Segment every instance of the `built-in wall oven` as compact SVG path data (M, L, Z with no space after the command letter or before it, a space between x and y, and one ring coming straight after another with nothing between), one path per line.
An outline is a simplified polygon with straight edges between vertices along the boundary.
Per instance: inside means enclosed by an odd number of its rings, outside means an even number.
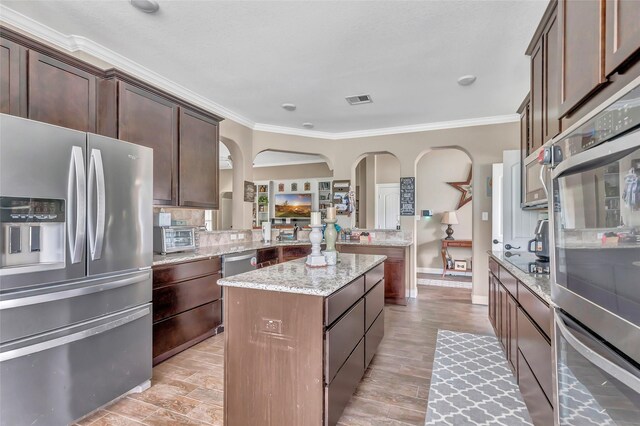
M640 425L640 86L630 88L621 96L584 120L553 144L553 168L551 175L550 215L552 231L552 297L556 306L554 318L555 360L555 411L557 424L568 425L601 424L624 425Z

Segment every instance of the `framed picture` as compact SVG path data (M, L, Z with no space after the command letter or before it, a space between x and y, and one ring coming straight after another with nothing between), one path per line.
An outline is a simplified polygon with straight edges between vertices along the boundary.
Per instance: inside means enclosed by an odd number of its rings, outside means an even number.
M304 191L310 191L311 189L311 183L309 182L305 182L304 185Z
M454 263L454 270L459 271L466 271L467 269L467 261L463 260L455 260Z
M297 192L298 190L298 184L294 182L295 183L291 183L291 192Z
M278 186L278 190L279 192L283 192L285 191L285 187L284 183L280 183Z
M256 197L256 186L253 182L245 181L244 182L244 201L247 202L254 202Z

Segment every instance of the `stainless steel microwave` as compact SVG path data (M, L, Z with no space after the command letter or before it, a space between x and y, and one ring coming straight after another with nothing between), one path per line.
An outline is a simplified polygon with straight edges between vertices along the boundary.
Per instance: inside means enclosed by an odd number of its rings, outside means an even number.
M522 178L523 180L522 207L526 209L546 208L548 199L547 194L547 188L549 176L549 171L548 167L540 163L539 157L544 153L545 148L541 147L524 159Z
M169 227L154 227L154 252L162 254L196 250L196 228L189 226L171 226Z

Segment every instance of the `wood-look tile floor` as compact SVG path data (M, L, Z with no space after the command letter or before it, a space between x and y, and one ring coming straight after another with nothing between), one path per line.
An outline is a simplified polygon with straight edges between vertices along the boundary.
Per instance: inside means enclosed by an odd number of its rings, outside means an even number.
M385 336L374 359L340 420L340 426L363 425L424 425L431 373L438 329L484 334L493 334L487 315L486 306L471 305L471 291L466 289L419 286L419 298L410 300L407 306L387 306L385 314ZM213 337L173 357L153 369L152 386L143 393L130 395L79 422L81 426L176 425L223 425L223 334Z

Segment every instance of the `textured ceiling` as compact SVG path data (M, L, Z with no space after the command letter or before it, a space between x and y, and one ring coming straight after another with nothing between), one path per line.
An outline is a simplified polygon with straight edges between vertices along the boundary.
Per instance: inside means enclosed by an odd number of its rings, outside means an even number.
M149 15L136 10L126 1L2 1L2 4L67 35L84 36L256 123L301 129L303 122L313 122L317 131L344 132L512 114L528 90L529 79L528 60L524 51L547 4L547 0L453 1L159 1L161 8L157 14ZM369 93L375 102L359 106L347 105L344 96ZM475 74L478 78L474 86L462 87L455 82L463 74ZM279 107L285 101L298 105L296 112L288 112Z

